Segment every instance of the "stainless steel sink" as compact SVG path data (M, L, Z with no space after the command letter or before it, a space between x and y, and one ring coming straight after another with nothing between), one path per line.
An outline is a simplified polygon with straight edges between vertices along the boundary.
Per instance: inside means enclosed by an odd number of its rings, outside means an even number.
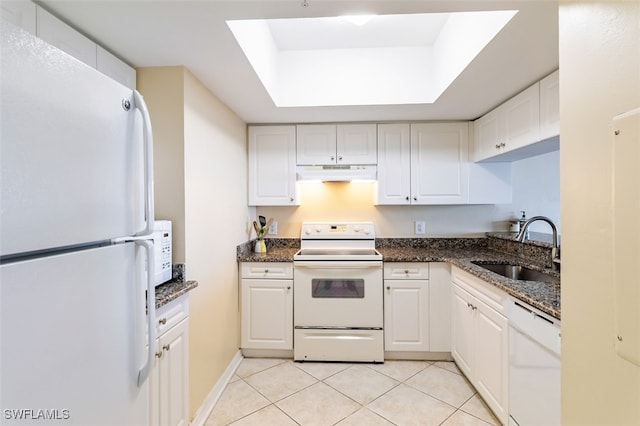
M505 277L516 280L534 281L549 282L554 282L556 278L548 274L517 265L491 263L471 262L474 264Z

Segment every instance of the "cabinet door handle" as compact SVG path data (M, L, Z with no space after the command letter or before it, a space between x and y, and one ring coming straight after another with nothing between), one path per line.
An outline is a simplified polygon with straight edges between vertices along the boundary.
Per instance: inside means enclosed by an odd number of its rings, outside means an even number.
M506 146L505 142L501 142L500 145L501 148L504 148Z
M293 202L294 200L294 198L292 197L290 197L290 202Z
M156 352L155 355L156 357L160 359L161 357L162 359L163 353L162 351L158 351L160 352Z
M410 201L410 197L408 196L406 196L406 201Z
M386 289L389 290L390 290L390 286L387 286Z
M170 349L170 344L168 344L162 347L163 351L169 351Z
M267 270L266 268L264 271L265 274L268 274L269 272L268 268Z
M403 271L405 272L404 273L408 275L409 274L409 270L407 269Z
M413 200L416 201L417 201L417 197L413 197Z
M335 156L330 156L330 160L333 161L335 160Z
M291 290L291 286L287 286L287 290Z
M165 325L167 321L167 319L166 318L162 318L158 320L158 323L161 325Z
M343 157L342 156L338 156L338 161L342 161L343 159Z

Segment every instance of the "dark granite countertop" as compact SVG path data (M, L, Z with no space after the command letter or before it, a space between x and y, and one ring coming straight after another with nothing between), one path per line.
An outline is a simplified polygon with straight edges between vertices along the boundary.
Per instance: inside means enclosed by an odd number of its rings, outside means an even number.
M198 282L193 280L184 281L182 280L171 280L156 287L155 292L155 298L156 310L198 286Z
M508 294L525 302L558 319L561 317L560 306L560 277L558 273L553 272L541 265L532 263L515 256L485 248L441 249L415 248L379 248L378 250L383 256L383 262L448 262L496 286ZM526 281L510 279L492 272L471 262L499 263L519 265L543 272L549 273L551 282Z
M293 256L300 248L284 247L277 247L273 248L268 248L266 255L252 252L246 252L238 256L237 260L240 262L293 262Z
M508 294L525 302L558 319L561 319L560 294L560 274L549 270L550 244L537 241L525 244L512 241L513 237L510 233L489 233L486 238L432 238L426 239L398 238L376 239L376 248L383 256L383 262L448 262L496 286ZM289 241L275 240L272 247L267 246L267 254L262 255L250 252L251 242L237 248L238 262L293 262L293 256L299 248L299 243L292 239L283 239ZM513 280L494 273L471 262L499 263L519 265L550 274L550 282Z

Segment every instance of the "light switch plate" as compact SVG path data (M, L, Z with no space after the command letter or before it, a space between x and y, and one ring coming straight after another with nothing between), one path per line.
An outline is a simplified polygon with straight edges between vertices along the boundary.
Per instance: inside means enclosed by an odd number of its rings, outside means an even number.
M425 221L415 221L415 234L418 235L424 235L426 232L426 228Z

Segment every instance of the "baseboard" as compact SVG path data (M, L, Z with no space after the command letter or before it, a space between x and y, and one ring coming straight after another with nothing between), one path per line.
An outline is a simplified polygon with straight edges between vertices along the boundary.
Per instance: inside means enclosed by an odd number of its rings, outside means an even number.
M441 352L399 351L385 351L384 354L385 360L414 360L437 361L453 361L453 359L450 352Z
M213 410L215 405L243 359L242 353L238 350L220 378L207 396L203 403L197 411L190 424L192 426L204 426L207 419Z

